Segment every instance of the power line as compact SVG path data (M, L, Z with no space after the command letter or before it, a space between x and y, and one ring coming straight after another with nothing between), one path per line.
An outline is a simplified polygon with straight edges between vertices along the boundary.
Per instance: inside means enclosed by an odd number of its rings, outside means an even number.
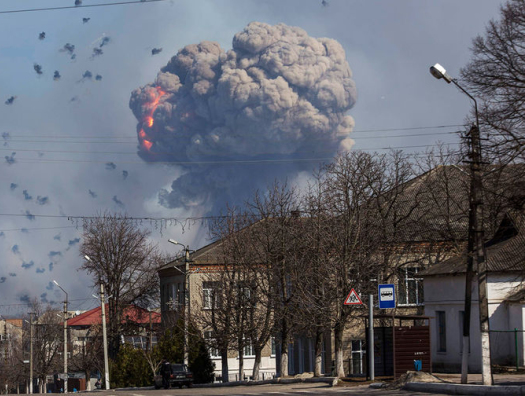
M6 142L29 143L49 143L58 144L56 143L65 144L129 144L138 145L139 141L135 136L132 141L67 141L45 140L29 140L11 139L7 139ZM360 141L369 139L390 138L410 137L425 136L429 136L448 135L460 133L462 131L451 131L449 132L441 132L412 134L392 135L371 136L354 138ZM5 149L0 149L0 151L9 151L13 150L24 151L23 149L9 148L3 148ZM27 151L52 152L63 152L61 151L31 150L24 150Z
M252 164L275 163L290 163L313 162L322 162L331 161L334 157L319 157L315 158L294 158L272 159L255 159L233 160L185 161L151 161L148 163L162 164L183 165L187 166L198 165L211 165ZM106 163L111 160L84 160L62 159L33 159L29 158L21 159L17 158L15 162L24 163ZM424 148L433 147L437 144L427 144L425 145L393 146L370 148L364 148L356 147L357 150L365 151L386 150L396 150L412 148ZM133 161L127 160L118 162L122 164L143 164L145 161ZM82 153L89 154L94 152L59 151L50 151L48 152L69 153ZM101 154L135 154L137 153L115 152L98 152ZM22 151L43 152L40 150L18 150ZM157 153L153 152L152 155L161 154L172 154L165 152ZM456 143L447 143L447 146L458 144ZM7 151L16 151L16 149L11 149Z
M27 138L40 138L63 139L130 139L137 140L136 135L128 135L112 136L112 137L105 135L80 136L50 135L14 135L12 136ZM463 127L466 125L460 124L450 124L452 125L429 126L413 127L391 128L377 129L359 130L355 130L350 133L387 132L405 131L416 130L424 130L433 129L452 128ZM12 139L8 136L4 138L7 141L22 141L18 140ZM37 142L46 142L44 141L34 141ZM430 136L433 133L429 133Z
M65 6L55 7L35 8L12 10L8 10L0 11L0 14L21 13L27 12L46 11L56 10L73 9L88 8L95 7L114 6L119 5L140 4L169 1L167 0L139 0L135 1L124 1L112 3L100 3L96 4Z
M10 229L0 230L0 232L18 231L22 231L45 230L61 229L70 228L77 228L74 226L65 226L61 227L56 227L32 228L28 228Z

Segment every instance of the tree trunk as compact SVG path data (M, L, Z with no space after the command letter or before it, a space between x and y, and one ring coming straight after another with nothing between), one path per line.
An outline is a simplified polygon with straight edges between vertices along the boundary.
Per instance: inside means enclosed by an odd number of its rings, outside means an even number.
M225 383L229 382L229 377L228 356L228 352L227 348L221 350L221 365L222 367L221 372L222 378L222 382Z
M255 357L252 375L252 379L255 381L259 380L259 373L261 361L262 353L262 349L260 348L256 348L255 351Z
M90 370L85 370L86 382L86 389L87 391L91 391L91 387L90 374Z
M289 333L286 319L284 318L282 319L281 340L281 377L285 377L289 375L288 368L288 360L289 362L288 355Z
M320 377L322 374L322 358L323 334L322 330L318 327L316 331L315 348L315 358L314 377Z
M341 378L345 376L343 362L343 334L344 326L342 323L338 322L335 327L334 331L335 351L335 377Z
M244 363L243 348L239 347L238 349L239 359L239 371L238 369L239 377L239 381L242 381L244 378L243 372L244 370L244 366L243 368ZM238 344L241 345L241 343Z

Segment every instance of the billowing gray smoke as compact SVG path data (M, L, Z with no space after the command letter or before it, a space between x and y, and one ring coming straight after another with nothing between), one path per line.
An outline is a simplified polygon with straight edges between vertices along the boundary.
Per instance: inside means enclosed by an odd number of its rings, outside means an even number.
M140 145L139 154L147 161L192 162L184 166L188 172L174 181L170 191L162 190L159 195L160 203L167 207L186 207L205 204L215 208L222 206L225 200L237 201L252 193L253 188L262 186L276 178L288 177L302 169L313 169L316 164L306 159L331 157L337 150L349 150L353 142L349 137L354 124L353 119L345 114L356 102L356 89L342 46L334 40L325 38L312 38L302 29L281 24L274 26L254 21L233 37L233 49L226 52L216 43L207 41L187 46L178 52L158 74L155 82L133 91L129 105L139 122L137 128Z

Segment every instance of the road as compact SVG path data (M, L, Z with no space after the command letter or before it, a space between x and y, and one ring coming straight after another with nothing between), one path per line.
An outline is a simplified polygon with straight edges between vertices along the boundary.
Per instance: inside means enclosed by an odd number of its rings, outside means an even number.
M198 396L202 395L217 396L291 396L295 395L302 396L316 395L323 396L339 396L348 395L352 396L365 395L376 395L380 396L385 395L403 396L422 395L436 395L436 394L416 392L410 392L398 390L377 390L371 389L366 386L340 387L330 387L325 384L313 384L297 383L295 384L282 384L247 386L221 387L192 388L190 389L185 388L181 389L157 390L150 389L120 390L107 392L101 391L96 392L96 396L165 396Z

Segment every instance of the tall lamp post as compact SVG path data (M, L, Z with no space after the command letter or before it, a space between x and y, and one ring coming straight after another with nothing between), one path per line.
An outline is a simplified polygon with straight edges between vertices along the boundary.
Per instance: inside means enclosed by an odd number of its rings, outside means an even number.
M68 362L67 355L68 351L67 344L67 321L68 293L60 286L56 280L53 280L54 284L62 290L65 294L64 309L63 316L64 338L64 376L65 374L64 383L64 393L68 393Z
M452 78L439 63L429 68L431 73L437 80L442 78L448 83L452 83L473 101L474 105L476 124L472 126L469 133L470 143L470 168L471 174L469 200L468 256L465 285L465 300L463 324L462 365L461 383L467 383L468 375L468 363L470 340L471 290L472 281L474 277L474 268L477 268L478 278L479 318L480 316L482 368L483 385L492 385L492 378L490 360L489 319L487 293L487 274L484 243L483 214L483 187L481 169L481 150L478 112L476 99L471 95Z
M108 359L108 348L107 335L106 324L105 303L105 299L104 284L100 279L100 291L101 313L101 317L103 333L103 342L104 364L104 386L106 390L110 390L109 364ZM93 261L87 254L83 257L88 261L93 262Z
M188 325L190 318L189 307L190 309L190 304L189 300L190 296L190 286L188 277L189 275L189 266L190 258L189 260L190 251L189 246L183 245L183 244L172 239L167 240L173 244L182 246L185 250L185 260L184 283L184 305L185 309L184 328L184 364L188 365L189 361L189 351L188 344L189 346L188 333Z

